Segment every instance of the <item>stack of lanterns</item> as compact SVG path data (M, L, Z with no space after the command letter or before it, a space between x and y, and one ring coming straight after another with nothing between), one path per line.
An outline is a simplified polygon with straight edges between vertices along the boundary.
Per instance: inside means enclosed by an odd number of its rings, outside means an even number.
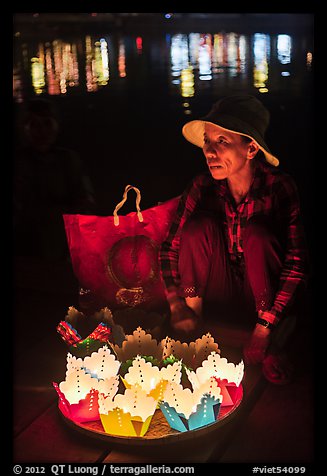
M64 416L77 423L100 420L105 433L120 436L144 436L150 427L152 418L156 411L162 412L170 427L179 432L193 430L217 422L221 407L234 405L242 392L241 383L244 372L243 361L236 365L221 357L218 345L209 333L189 344L167 337L159 342L139 327L118 344L110 341L114 324L111 312L106 308L102 309L98 315L100 322L96 328L86 339L82 339L73 325L82 314L70 307L66 319L58 324L57 330L69 347L67 359L65 380L58 384L53 383L59 397L59 408Z

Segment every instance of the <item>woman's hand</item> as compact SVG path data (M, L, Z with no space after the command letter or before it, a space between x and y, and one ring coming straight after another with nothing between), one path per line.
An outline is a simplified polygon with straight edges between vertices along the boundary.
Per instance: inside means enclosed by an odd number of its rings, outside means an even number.
M172 328L176 331L182 331L188 333L193 331L197 328L200 323L200 318L190 307L186 305L185 301L181 301L178 303L171 307L171 324Z
M243 351L246 364L255 364L259 363L263 361L266 355L266 351L270 343L270 338L271 330L259 324L256 324L249 341L245 346Z

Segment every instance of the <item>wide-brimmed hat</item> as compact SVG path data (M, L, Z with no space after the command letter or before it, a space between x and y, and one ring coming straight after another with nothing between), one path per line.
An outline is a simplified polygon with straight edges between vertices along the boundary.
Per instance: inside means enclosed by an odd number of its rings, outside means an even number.
M207 115L197 120L190 121L183 126L182 132L184 136L188 141L197 146L202 148L204 144L204 127L205 123L210 123L232 132L249 137L255 141L264 154L267 162L278 167L279 161L270 151L266 143L264 138L270 119L270 114L262 102L253 96L249 95L232 95L218 100Z

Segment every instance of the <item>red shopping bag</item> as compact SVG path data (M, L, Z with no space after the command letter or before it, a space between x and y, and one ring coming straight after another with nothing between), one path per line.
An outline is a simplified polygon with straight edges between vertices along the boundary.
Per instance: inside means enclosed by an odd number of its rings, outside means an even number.
M66 234L72 262L73 271L82 289L88 293L92 293L93 299L99 303L99 307L106 305L112 310L128 308L138 308L146 310L159 310L166 306L166 299L162 279L160 275L158 255L159 246L163 242L167 235L176 210L180 196L143 211L140 208L141 194L139 189L127 184L122 199L115 208L112 216L100 216L73 214L67 214L63 215ZM127 193L133 189L136 193L136 211L123 216L117 213L127 200Z

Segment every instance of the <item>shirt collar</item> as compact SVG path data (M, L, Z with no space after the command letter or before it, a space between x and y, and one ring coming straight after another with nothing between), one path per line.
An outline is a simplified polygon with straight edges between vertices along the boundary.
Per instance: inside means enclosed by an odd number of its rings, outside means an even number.
M258 190L262 189L265 182L266 172L264 164L260 161L257 161L255 165L254 175L253 180L248 193L247 199L254 198L257 194ZM215 184L217 191L218 195L225 198L229 196L229 189L227 179L221 180L215 180Z

